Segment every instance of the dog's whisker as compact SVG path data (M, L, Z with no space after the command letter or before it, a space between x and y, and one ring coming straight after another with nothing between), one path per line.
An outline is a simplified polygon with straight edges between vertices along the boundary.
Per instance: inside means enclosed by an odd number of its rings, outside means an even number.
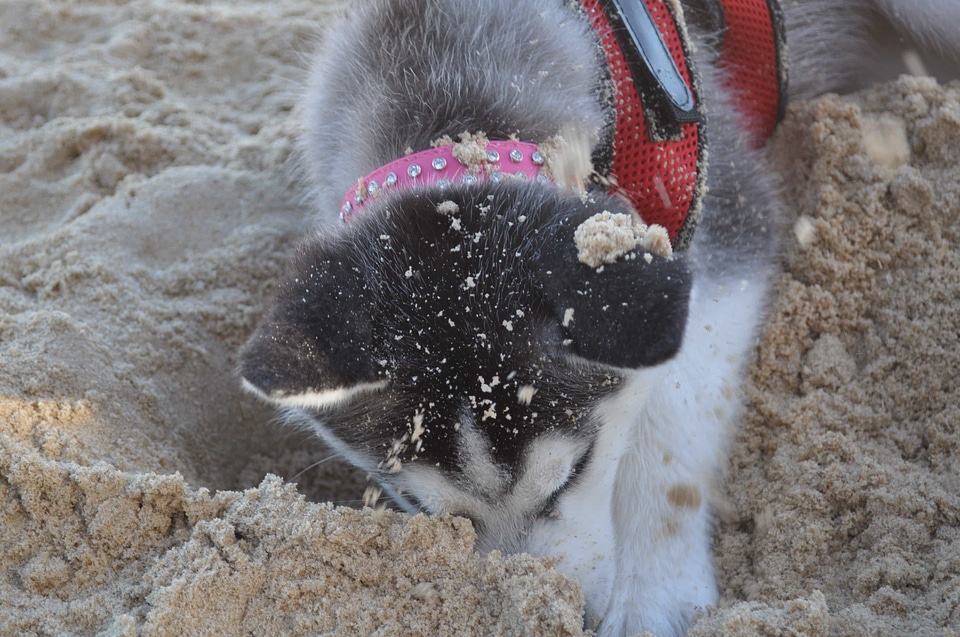
M313 469L339 457L336 453L328 456L310 464L299 471L288 479L289 482L294 482L308 471Z

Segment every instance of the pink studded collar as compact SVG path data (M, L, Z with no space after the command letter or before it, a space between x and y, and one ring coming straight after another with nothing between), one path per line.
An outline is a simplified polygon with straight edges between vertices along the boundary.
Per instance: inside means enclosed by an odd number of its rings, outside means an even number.
M393 190L411 189L426 186L437 186L441 188L457 182L467 184L483 181L497 182L507 178L523 179L545 183L552 181L548 176L545 156L536 144L516 141L488 141L484 139L466 144L447 144L407 155L375 170L359 180L344 197L341 208L341 219L348 221L370 202L379 196Z

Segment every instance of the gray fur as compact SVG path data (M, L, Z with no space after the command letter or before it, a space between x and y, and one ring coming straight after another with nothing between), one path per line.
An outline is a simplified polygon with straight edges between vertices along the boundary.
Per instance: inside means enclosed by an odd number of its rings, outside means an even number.
M847 92L864 88L869 82L894 78L898 72L905 72L901 58L903 51L915 47L926 56L943 56L954 69L960 60L960 46L957 41L957 32L960 27L960 4L957 0L783 0L789 57L791 99L804 99L828 92Z
M399 2L359 2L346 20L326 38L310 77L304 101L307 129L302 141L307 183L315 184L321 222L336 223L341 196L362 176L409 151L421 151L443 135L482 130L492 139L504 139L511 134L536 144L562 130L575 129L594 136L605 123L595 95L601 60L588 24L555 0L549 2L406 0Z

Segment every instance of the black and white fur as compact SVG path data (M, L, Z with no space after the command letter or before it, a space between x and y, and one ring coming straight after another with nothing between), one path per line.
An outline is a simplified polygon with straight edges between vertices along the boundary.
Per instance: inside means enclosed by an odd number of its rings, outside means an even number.
M738 386L753 347L776 265L783 216L776 184L761 151L751 149L713 63L713 35L688 25L695 42L710 141L709 191L690 248L672 257L621 259L598 270L578 262L572 234L580 222L600 211L627 212L625 204L597 189L586 194L554 186L518 181L425 189L381 198L347 225L338 220L340 199L359 177L444 135L484 131L491 140L514 137L537 144L562 131L595 140L611 120L597 95L602 58L587 20L562 0L371 0L352 7L349 16L326 36L305 96L304 175L315 191L321 228L298 248L289 276L242 354L243 386L309 426L346 459L371 474L403 510L463 515L475 523L480 548L554 556L561 571L579 579L586 599L586 626L605 636L631 635L646 629L662 636L683 634L696 610L718 601L712 568L710 495L725 444L741 410ZM872 20L889 20L932 48L952 54L960 44L960 3L953 0L785 0L784 8L793 92L805 96L844 86L864 60ZM439 215L437 205L451 201L459 212Z

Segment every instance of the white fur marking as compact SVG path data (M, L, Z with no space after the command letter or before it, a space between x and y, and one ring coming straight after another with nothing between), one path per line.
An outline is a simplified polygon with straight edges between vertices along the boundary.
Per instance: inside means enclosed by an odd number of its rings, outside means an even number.
M242 383L244 389L264 400L281 406L320 409L331 407L348 402L360 394L368 392L377 392L387 387L388 381L380 381L372 383L361 383L353 386L318 392L310 391L299 394L290 394L286 395L280 392L265 393L247 380L243 378Z

